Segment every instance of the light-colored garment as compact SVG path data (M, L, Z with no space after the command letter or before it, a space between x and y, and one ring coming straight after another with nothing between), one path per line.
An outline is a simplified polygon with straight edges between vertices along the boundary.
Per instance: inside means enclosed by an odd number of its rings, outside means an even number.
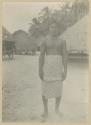
M43 70L44 76L44 80L42 82L42 96L43 94L46 98L50 98L57 97L61 96L62 90L62 84L63 86L62 81L62 72L63 68L62 61L62 56L58 55L48 55L46 56L45 57Z

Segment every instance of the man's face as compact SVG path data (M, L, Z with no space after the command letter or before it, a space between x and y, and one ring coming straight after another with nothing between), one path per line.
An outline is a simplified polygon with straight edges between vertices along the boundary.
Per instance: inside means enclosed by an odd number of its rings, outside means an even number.
M56 24L51 24L49 28L49 31L52 36L58 36L59 33L58 28Z
M57 29L56 24L52 24L49 28L49 31L51 35L55 35L57 31Z

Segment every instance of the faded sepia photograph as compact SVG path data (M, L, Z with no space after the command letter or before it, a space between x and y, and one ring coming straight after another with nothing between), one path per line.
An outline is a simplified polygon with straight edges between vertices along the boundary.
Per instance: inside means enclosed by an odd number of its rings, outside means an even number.
M2 78L2 122L26 122L51 123L70 123L74 122L81 123L88 121L88 105L89 101L88 97L89 83L89 62L88 39L88 31L89 9L89 0L60 0L60 2L3 2L2 7L2 61L3 67Z

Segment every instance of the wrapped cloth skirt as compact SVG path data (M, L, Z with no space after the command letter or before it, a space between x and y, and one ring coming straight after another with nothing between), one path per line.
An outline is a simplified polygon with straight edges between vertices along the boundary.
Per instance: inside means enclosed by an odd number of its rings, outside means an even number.
M44 80L42 82L42 96L45 96L47 98L53 98L60 97L62 94L63 83L62 82L62 70L63 72L62 57L59 55L47 55L46 57L45 55L44 64L43 70L44 76Z

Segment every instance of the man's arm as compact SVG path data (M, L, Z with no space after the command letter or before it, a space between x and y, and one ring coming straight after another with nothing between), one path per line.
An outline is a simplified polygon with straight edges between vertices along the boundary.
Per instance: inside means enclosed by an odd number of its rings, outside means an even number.
M66 41L63 41L62 44L62 61L64 68L64 80L66 78L67 74L67 52Z
M45 43L43 42L40 47L40 51L39 62L39 75L41 80L43 80L43 68L44 62L45 50Z

